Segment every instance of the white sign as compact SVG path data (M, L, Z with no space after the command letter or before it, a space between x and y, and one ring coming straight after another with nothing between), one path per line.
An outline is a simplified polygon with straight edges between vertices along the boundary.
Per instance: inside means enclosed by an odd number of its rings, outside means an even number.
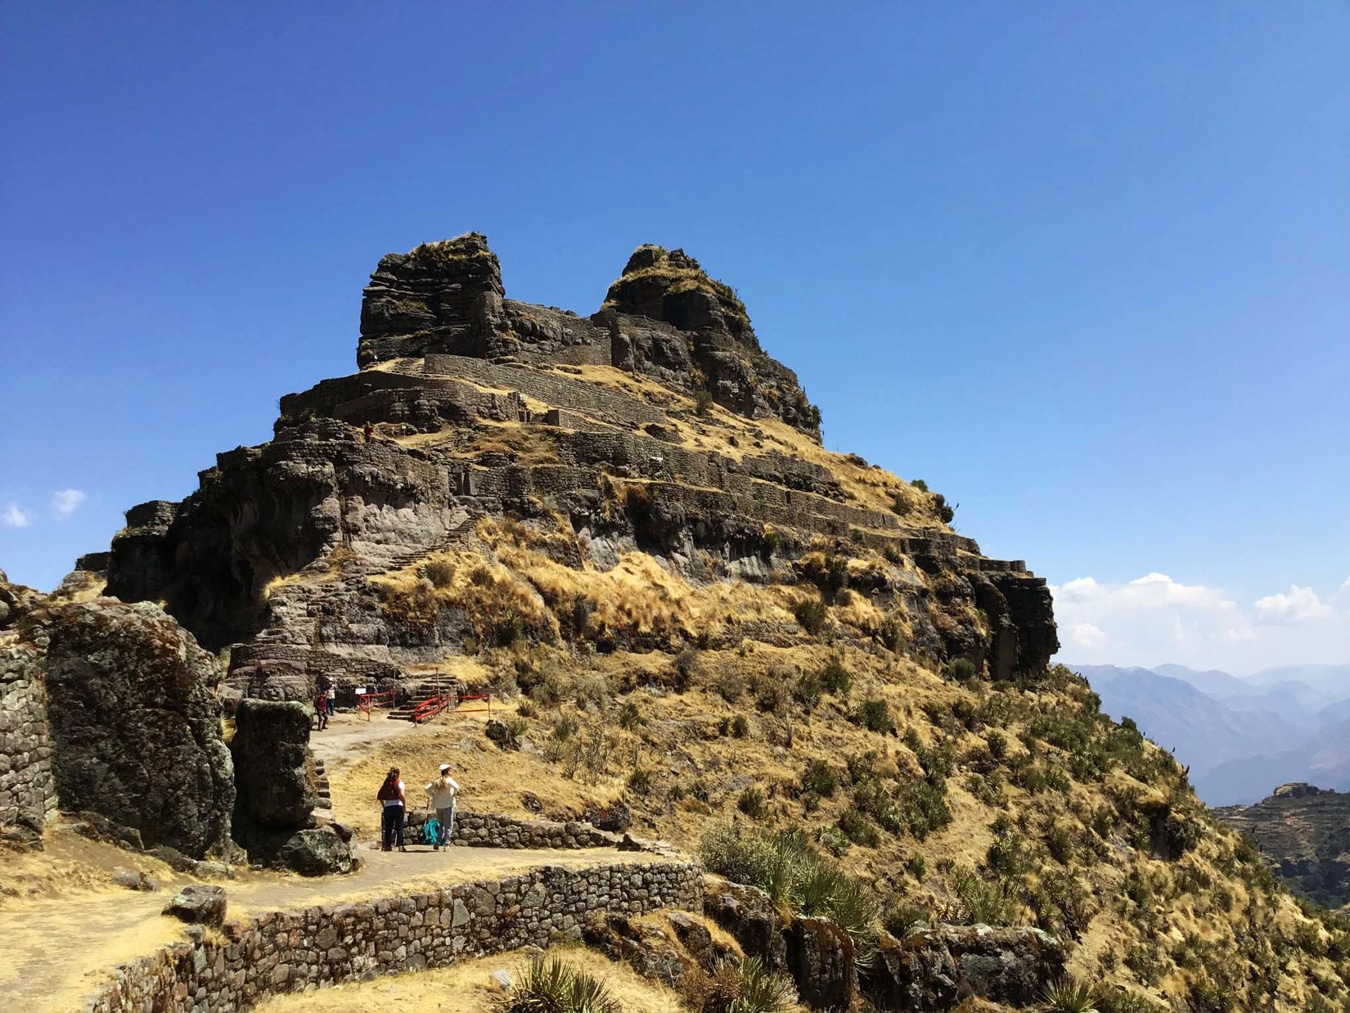
M355 694L358 696L367 694L367 689L364 687L359 687L355 689Z

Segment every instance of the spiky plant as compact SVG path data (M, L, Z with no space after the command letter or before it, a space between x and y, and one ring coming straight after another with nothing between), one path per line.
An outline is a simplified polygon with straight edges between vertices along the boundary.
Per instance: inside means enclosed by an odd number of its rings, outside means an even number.
M1041 1009L1047 1013L1098 1013L1099 992L1095 986L1067 978L1047 985L1043 993Z
M622 1007L599 979L577 968L561 957L553 955L536 957L521 970L519 982L513 986L497 1007L499 1013L622 1013Z

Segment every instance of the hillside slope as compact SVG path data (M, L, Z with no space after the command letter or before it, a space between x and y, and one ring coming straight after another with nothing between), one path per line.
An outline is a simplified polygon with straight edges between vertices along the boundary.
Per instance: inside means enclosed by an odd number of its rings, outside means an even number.
M1215 811L1221 820L1251 836L1263 854L1275 863L1280 878L1300 895L1329 908L1350 908L1350 794L1319 789L1306 783L1291 783L1280 786L1268 797L1253 805L1227 807Z
M415 756L392 744L334 781L334 808L360 812L385 764L429 769L453 749L490 789L480 801L500 811L583 817L636 826L702 850L710 868L769 886L781 902L841 920L864 954L922 920L1038 925L1070 943L1075 975L1118 988L1111 1009L1153 1009L1164 995L1197 1009L1336 1009L1350 979L1350 934L1303 912L1275 883L1254 850L1212 820L1171 756L1104 716L1087 682L1048 662L1058 647L1049 589L1020 562L991 560L949 526L953 514L942 495L819 445L819 417L792 372L766 354L739 299L683 252L640 247L592 317L510 300L484 237L473 234L382 259L365 294L358 372L283 398L274 441L221 454L185 501L136 506L110 548L106 591L128 600L157 599L207 647L229 651L229 683L236 694L310 700L319 674L335 676L347 702L357 686L409 693L446 676L491 686L511 703L492 744L455 733ZM763 877L784 850L821 856L814 891Z

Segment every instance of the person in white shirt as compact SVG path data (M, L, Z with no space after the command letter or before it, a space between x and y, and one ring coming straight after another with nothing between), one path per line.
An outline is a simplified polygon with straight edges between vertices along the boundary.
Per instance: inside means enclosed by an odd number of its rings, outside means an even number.
M426 785L425 790L430 799L430 804L436 811L440 827L439 841L433 846L438 852L442 846L448 847L453 831L454 812L459 785L450 775L452 767L448 764L441 764L439 778Z

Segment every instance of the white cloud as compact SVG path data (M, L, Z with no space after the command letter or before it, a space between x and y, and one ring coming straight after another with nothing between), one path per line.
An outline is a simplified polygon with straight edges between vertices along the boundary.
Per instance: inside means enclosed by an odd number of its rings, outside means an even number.
M1100 628L1089 622L1081 622L1073 625L1070 630L1070 637L1077 646L1090 649L1104 646L1109 642L1109 638Z
M1330 603L1322 601L1312 588L1291 585L1288 594L1275 594L1258 599L1254 606L1256 622L1264 624L1299 625L1326 620L1335 616L1336 611Z
M1151 666L1171 662L1198 668L1221 668L1241 674L1281 664L1342 662L1350 659L1350 579L1327 598L1308 587L1292 586L1287 593L1264 596L1246 607L1220 587L1180 582L1163 573L1153 572L1124 583L1110 584L1085 576L1051 588L1063 644L1061 658L1072 662Z
M77 489L67 489L54 492L50 506L59 518L64 518L69 516L87 499L87 495L84 491Z
M31 525L31 516L15 503L9 503L5 509L0 515L0 523L13 528L22 528Z

